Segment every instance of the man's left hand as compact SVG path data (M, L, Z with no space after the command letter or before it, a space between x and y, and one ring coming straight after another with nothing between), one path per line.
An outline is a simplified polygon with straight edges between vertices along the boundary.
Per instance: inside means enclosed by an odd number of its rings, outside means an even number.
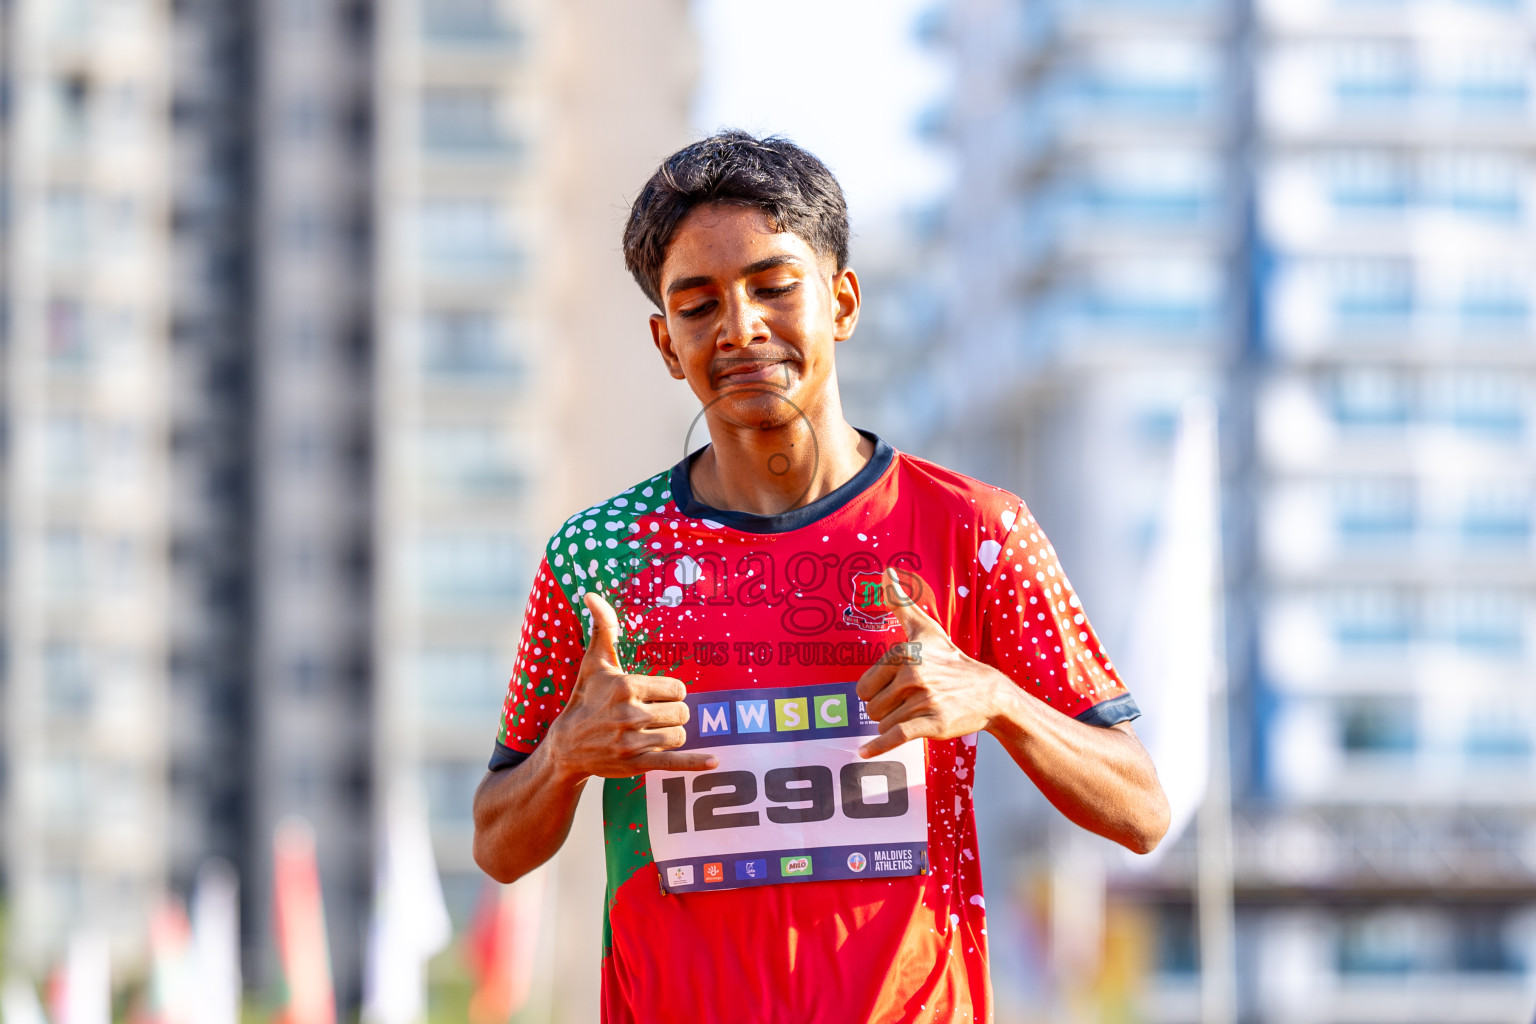
M881 733L859 749L860 756L868 759L916 738L942 740L968 735L988 728L1016 687L1011 680L998 670L966 655L951 641L944 629L907 594L894 569L887 569L885 581L887 604L918 651L916 659L890 656L870 667L857 682L857 695L865 702L868 715L877 722Z

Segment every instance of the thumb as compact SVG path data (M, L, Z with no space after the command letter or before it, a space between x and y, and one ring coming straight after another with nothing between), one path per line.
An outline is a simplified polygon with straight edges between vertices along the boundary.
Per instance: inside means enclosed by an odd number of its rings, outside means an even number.
M614 609L601 594L589 590L582 599L592 618L591 636L582 662L594 661L622 672L623 668L616 647L620 634L620 625Z
M886 593L886 603L905 631L909 641L918 641L926 639L949 639L943 627L924 611L903 585L895 569L888 568L885 575Z

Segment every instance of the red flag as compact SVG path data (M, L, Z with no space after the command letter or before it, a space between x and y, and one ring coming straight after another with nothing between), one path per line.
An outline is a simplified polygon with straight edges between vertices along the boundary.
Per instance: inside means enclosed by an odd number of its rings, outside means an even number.
M196 1024L194 994L196 982L196 965L193 959L191 926L180 899L166 898L155 913L150 923L150 944L152 967L149 1010L141 1019L144 1024Z
M274 841L274 880L277 942L287 989L287 1005L278 1019L281 1024L336 1024L336 1009L317 863L313 828L304 820L292 817L279 824Z
M465 951L478 984L470 1004L469 1013L471 1024L503 1024L526 1005L530 993L543 890L543 871L537 871L509 886L487 883L466 939Z

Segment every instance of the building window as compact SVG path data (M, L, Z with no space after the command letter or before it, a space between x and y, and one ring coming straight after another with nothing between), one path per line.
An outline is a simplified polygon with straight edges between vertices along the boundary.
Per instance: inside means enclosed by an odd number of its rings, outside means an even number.
M1390 590L1346 591L1334 595L1330 603L1336 641L1343 649L1372 654L1382 648L1405 647L1413 637L1415 616L1413 606L1406 594Z
M56 643L48 644L44 653L44 674L47 703L51 713L71 717L87 717L95 704L93 677L85 649L78 643Z
M1337 968L1343 975L1399 975L1443 967L1450 958L1453 936L1449 921L1442 915L1431 911L1389 909L1348 915L1340 923Z
M1513 223L1523 219L1525 190L1529 172L1522 161L1498 154L1458 153L1434 158L1426 162L1424 172L1426 198L1429 203L1470 217L1498 222Z
M1136 42L1101 47L1076 69L1066 84L1066 91L1076 106L1085 107L1094 112L1141 118L1186 118L1203 114L1219 92L1219 64L1215 47L1171 42Z
M501 107L497 90L487 88L459 87L455 88L429 88L423 91L421 102L421 140L427 151L445 153L468 153L486 155L507 152L514 148L501 119Z
M1507 762L1528 760L1531 753L1531 729L1529 721L1507 708L1502 707L1497 709L1475 709L1470 713L1464 740L1464 753L1476 768L1482 766L1478 762L1496 761Z
M476 425L432 426L423 428L419 436L420 467L424 482L430 490L454 492L465 496L506 497L522 494L526 480L503 430L495 425Z
M433 645L423 648L418 656L416 689L419 709L425 716L480 721L493 729L507 689L510 664L501 657L496 649L486 646Z
M1402 543L1412 535L1415 525L1416 500L1413 480L1407 479L1364 477L1341 482L1336 486L1334 498L1338 530L1345 544Z
M1523 436L1527 403L1526 392L1523 382L1507 373L1480 371L1461 371L1437 376L1430 381L1431 396L1438 413L1458 429L1505 441L1514 441Z
M1334 420L1343 426L1400 426L1408 423L1413 413L1413 392L1410 379L1406 375L1390 369L1372 367L1340 370L1330 378L1327 384Z
M45 558L49 588L54 595L65 596L77 594L84 590L87 580L87 562L84 537L79 530L67 529L58 529L48 532L45 543Z
M326 677L325 666L319 658L310 654L302 654L291 660L289 668L289 677L293 692L303 696L312 696L323 691Z
M422 600L429 605L462 605L466 604L515 605L525 596L531 579L522 544L512 534L457 532L429 534L419 544L419 584Z
M1214 267L1201 263L1165 260L1154 263L1126 262L1098 267L1089 280L1057 302L1066 325L1086 333L1166 338L1187 341L1204 339L1220 324L1220 274Z
M521 375L521 362L512 354L505 328L505 321L493 312L481 310L436 310L425 313L420 324L420 349L422 370L431 375L466 381L481 378L503 385Z
M1335 318L1340 330L1347 332L1370 332L1405 329L1414 312L1415 298L1412 268L1406 261L1385 260L1375 261L1340 261L1329 267L1327 273L1331 288Z
M1325 162L1324 171L1333 205L1344 212L1402 212L1409 204L1413 194L1411 170L1403 159L1387 154L1367 151L1342 153Z
M50 194L47 209L49 230L48 238L51 257L58 260L71 261L81 258L90 248L90 224L91 202L86 193L77 189L57 189Z
M492 44L503 45L516 40L517 35L508 18L500 0L423 0L421 10L423 32L430 40L461 45L472 44L481 45Z
M1437 599L1435 618L1444 637L1469 654L1498 659L1516 659L1524 653L1525 601L1512 591L1455 591Z
M83 302L73 299L53 299L48 305L48 355L51 368L73 370L85 368L89 363L91 355L87 308Z
M1473 488L1468 495L1462 512L1461 531L1464 539L1470 545L1480 547L1490 546L1523 548L1529 545L1532 531L1532 496L1528 488L1519 485L1492 484Z
M1411 50L1406 46L1383 43L1359 43L1339 46L1333 52L1334 74L1333 81L1335 98L1341 108L1356 113L1376 112L1385 107L1401 106L1411 101L1417 91L1415 67Z
M505 221L505 213L500 203L486 198L427 199L421 206L420 227L421 255L429 270L486 272L511 270L515 256Z
M1466 54L1461 73L1452 88L1459 109L1466 114L1505 116L1518 115L1526 110L1529 98L1528 59L1524 53L1501 49L1476 51Z
M469 828L473 825L472 809L474 792L485 773L483 760L473 762L428 760L422 764L421 776L431 824L436 827Z
M1343 709L1341 725L1341 745L1346 752L1352 754L1411 754L1417 746L1417 726L1414 708L1409 697L1388 699L1357 702Z

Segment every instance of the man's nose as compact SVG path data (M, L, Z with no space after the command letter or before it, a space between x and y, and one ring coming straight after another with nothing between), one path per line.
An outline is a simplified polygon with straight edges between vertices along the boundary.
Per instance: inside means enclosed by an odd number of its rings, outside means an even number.
M769 332L760 307L744 294L733 294L725 300L725 314L721 327L718 343L720 348L737 348L768 340Z

